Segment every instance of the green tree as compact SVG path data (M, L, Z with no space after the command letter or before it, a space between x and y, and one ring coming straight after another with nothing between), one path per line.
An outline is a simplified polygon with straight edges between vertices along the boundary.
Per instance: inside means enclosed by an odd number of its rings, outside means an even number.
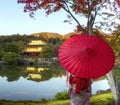
M11 43L5 43L4 46L4 51L7 52L14 52L19 53L19 45L18 47L17 43L13 43L15 42Z
M52 46L44 46L42 49L41 53L40 51L40 56L44 58L49 58L53 57L54 53L54 50Z
M21 59L20 55L14 52L6 52L4 55L4 60L6 64L16 64L20 61L18 60L22 60Z

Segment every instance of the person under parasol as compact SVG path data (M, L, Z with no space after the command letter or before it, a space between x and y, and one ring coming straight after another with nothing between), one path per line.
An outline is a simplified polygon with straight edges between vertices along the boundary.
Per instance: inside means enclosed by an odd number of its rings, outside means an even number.
M71 37L61 44L58 55L59 56L59 60L62 66L67 72L66 77L67 75L68 90L69 96L70 94L71 105L90 105L91 89L92 78L93 79L95 79L105 75L106 74L111 70L114 65L115 59L114 53L112 49L107 42L104 41L104 40L91 35L85 34L77 34L72 37Z

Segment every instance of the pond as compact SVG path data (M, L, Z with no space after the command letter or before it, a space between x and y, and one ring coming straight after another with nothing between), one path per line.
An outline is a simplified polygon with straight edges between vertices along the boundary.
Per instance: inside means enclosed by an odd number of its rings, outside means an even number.
M0 66L0 99L3 100L33 100L48 99L53 99L55 94L64 90L66 90L66 79L65 72L59 64L56 68L56 66L48 67L22 67L4 66ZM92 84L92 94L95 94L97 90L105 90L110 88L107 80L106 79L102 79L102 80L97 81Z

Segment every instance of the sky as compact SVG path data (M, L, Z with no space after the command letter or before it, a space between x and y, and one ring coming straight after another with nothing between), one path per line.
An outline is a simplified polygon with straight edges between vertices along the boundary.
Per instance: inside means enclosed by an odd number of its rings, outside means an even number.
M44 32L53 32L61 34L66 34L73 31L75 28L76 24L74 24L70 25L69 23L65 23L63 22L66 18L66 13L62 11L50 14L51 15L46 16L45 12L42 10L36 12L35 15L35 19L31 18L28 13L24 13L23 11L24 5L22 4L17 4L17 0L0 0L0 35L4 35L21 34L28 34L28 35L33 33Z

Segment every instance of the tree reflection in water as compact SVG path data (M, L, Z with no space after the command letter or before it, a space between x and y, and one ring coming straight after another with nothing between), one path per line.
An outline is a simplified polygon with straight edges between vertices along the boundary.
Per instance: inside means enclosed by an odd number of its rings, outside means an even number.
M29 79L27 80L32 80L37 82L41 81L45 81L50 79L54 77L55 78L56 76L56 78L58 77L65 76L65 69L64 71L60 65L57 65L57 67L55 66L39 67L29 66L25 67L15 66L8 65L10 66L2 66L4 65L0 66L0 76L2 77L6 76L4 77L7 77L7 81L9 82L18 80L21 76L22 77Z

